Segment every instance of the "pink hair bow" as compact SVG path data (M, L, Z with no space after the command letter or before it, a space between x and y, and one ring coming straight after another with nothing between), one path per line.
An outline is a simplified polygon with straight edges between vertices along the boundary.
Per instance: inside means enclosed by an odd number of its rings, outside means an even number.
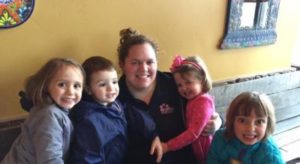
M177 54L173 60L172 67L171 65L170 71L173 72L177 69L175 68L177 68L182 65L184 60L186 59L182 57L183 56L178 55Z

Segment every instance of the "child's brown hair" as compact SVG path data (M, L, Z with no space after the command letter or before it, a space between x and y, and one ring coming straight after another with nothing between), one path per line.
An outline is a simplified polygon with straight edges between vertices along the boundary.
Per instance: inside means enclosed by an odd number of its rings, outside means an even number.
M112 62L109 60L103 57L99 56L94 56L90 57L83 62L82 66L85 71L86 75L86 87L85 89L89 88L91 80L91 76L94 72L107 70L110 71L115 70L115 68Z

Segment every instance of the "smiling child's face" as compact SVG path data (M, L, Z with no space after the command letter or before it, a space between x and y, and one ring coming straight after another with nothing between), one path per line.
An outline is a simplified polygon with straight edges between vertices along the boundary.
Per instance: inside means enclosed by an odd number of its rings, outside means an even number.
M256 113L255 115L255 110L252 110L250 116L236 116L234 122L234 129L235 135L240 141L246 145L252 145L260 141L264 138L266 132L267 124L267 117L257 117Z
M102 70L92 73L91 77L91 81L89 87L89 94L93 96L95 99L95 100L104 105L106 105L113 102L117 97L119 93L119 89L117 72L114 70Z

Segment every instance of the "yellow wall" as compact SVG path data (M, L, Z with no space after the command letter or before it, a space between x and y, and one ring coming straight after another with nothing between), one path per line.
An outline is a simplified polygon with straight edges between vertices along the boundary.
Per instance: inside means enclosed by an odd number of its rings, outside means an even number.
M34 12L28 21L17 28L0 30L1 59L0 64L0 121L24 115L18 103L18 91L22 89L24 80L27 76L35 71L50 58L56 56L66 56L75 58L80 62L92 55L102 55L116 62L116 48L118 44L118 32L122 28L131 26L152 37L160 46L159 66L161 70L168 70L172 57L177 53L188 55L199 54L203 57L207 64L214 80L222 80L234 77L283 69L290 67L291 54L295 46L296 37L300 26L300 12L297 8L300 4L299 0L281 0L277 26L278 40L274 45L251 48L228 50L218 50L217 46L223 35L225 20L227 1L223 0L211 1L189 0L87 0L80 1L65 0L45 0L36 2Z

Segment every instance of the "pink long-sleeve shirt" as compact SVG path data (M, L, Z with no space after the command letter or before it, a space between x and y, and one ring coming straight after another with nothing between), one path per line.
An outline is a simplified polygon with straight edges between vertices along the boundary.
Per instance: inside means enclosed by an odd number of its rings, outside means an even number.
M201 133L206 125L215 109L213 97L208 94L202 94L193 99L189 101L188 102L186 108L186 123L187 129L179 135L176 137L168 141L167 144L169 150L174 151L182 148L190 144L192 144L193 152L194 150L195 155L200 162L201 163L205 162L206 157L212 140L212 136L201 136Z

